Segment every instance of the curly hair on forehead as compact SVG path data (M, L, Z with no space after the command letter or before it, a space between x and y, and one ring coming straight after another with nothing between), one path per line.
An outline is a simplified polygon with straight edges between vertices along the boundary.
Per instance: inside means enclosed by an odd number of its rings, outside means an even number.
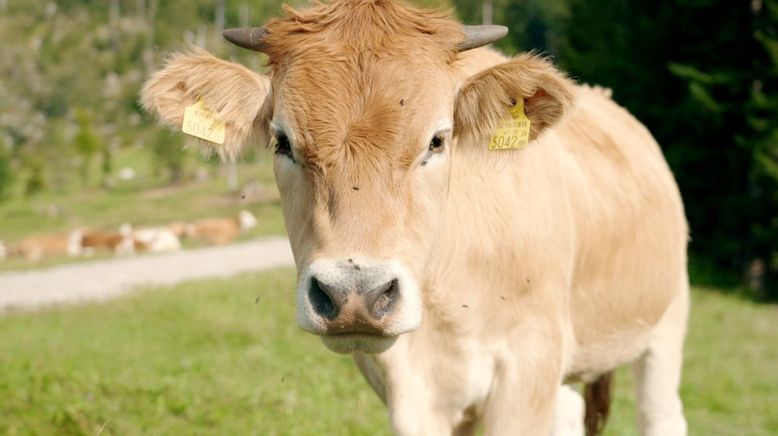
M459 23L452 19L450 11L420 9L406 4L399 0L336 0L329 3L319 3L307 9L297 10L285 5L286 18L272 19L266 23L267 34L265 41L270 64L277 65L284 57L305 52L327 57L347 55L351 53L369 50L377 54L407 55L423 53L432 60L435 55L450 64L457 56L457 44L465 38Z

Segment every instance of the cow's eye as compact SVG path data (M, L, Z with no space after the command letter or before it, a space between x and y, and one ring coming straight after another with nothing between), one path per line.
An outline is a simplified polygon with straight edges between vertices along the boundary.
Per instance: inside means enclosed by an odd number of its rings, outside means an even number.
M437 153L441 152L444 150L445 140L443 136L441 135L435 135L430 142L429 146L429 150L432 152Z
M275 137L275 154L282 155L286 156L294 161L293 157L290 143L288 138L286 134L282 132L276 132Z

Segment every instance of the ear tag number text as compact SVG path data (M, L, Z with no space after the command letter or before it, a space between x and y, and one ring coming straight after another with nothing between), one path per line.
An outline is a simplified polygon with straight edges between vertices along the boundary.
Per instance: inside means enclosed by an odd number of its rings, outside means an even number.
M500 122L490 140L489 147L490 150L520 149L526 147L529 141L530 125L530 121L527 117L524 110L524 102L521 98L510 111L510 117Z
M225 123L219 120L218 115L204 104L200 98L196 103L185 108L182 130L185 133L220 145L224 145L225 133Z

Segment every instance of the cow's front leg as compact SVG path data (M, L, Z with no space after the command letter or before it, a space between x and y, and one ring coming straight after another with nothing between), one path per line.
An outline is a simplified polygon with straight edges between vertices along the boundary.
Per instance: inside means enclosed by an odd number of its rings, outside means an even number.
M555 413L557 392L560 386L562 353L561 336L555 328L544 329L538 327L542 324L535 324L516 340L511 342L520 344L518 348L507 346L498 356L495 375L484 412L483 422L486 435L524 435L531 436L551 434Z
M417 393L407 393L411 396L416 397L405 402L393 404L389 403L389 411L392 429L394 434L400 436L449 435L454 434L454 426L448 416L442 410L437 410L431 406L429 399L425 399Z
M400 375L394 367L390 377L401 376L402 380L395 378L387 387L387 403L390 421L394 434L399 436L454 435L467 435L467 424L460 429L459 425L467 421L463 413L463 408L452 405L450 392L446 392L434 383L430 383L432 377L428 374L424 374L420 372L410 372Z
M472 434L477 420L474 404L478 398L485 397L491 378L491 366L482 361L475 363L484 370L478 371L479 377L471 378L468 371L472 370L472 359L462 358L453 359L447 358L440 360L441 356L453 356L452 349L431 349L428 340L410 341L410 334L400 338L390 350L380 355L355 354L355 361L369 383L387 406L393 434L403 436L452 435L463 436ZM414 345L425 345L421 349L413 349ZM472 386L484 386L480 390Z

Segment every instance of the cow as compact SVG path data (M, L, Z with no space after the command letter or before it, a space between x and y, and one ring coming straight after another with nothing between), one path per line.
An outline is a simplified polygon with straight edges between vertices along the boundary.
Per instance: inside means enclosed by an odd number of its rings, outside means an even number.
M121 225L117 231L96 230L96 229L83 231L83 237L81 241L83 252L86 256L91 256L100 251L109 252L119 256L135 254L135 243L132 236L133 230L130 224L126 223Z
M251 212L244 210L239 213L237 217L222 217L206 218L195 221L188 230L191 237L203 240L209 243L218 245L227 244L242 234L257 226L257 219Z
M172 252L177 251L181 249L181 242L179 237L176 233L177 227L172 228L169 226L155 226L153 227L147 227L137 228L132 230L132 237L134 244L135 251L155 253Z
M83 233L80 229L62 233L46 234L30 236L15 244L9 244L7 251L8 256L20 256L31 262L36 262L48 257L58 257L62 256L75 257L79 256L83 253L82 246Z
M487 435L541 435L574 430L581 397L565 383L603 381L616 366L631 363L636 371L640 433L647 435L682 435L687 432L679 389L688 305L686 254L688 231L679 190L659 146L646 128L600 89L575 84L546 58L525 53L509 58L485 46L507 34L503 26L463 26L442 12L421 9L392 0L337 0L298 10L287 8L285 17L270 20L262 27L225 30L225 38L239 46L266 54L270 71L262 75L198 49L174 55L145 83L140 100L165 123L181 129L185 108L202 103L224 125L224 140L203 144L228 158L238 154L243 144L270 143L283 213L298 273L296 323L337 353L350 353L371 387L386 404L393 432L402 435L472 434L480 426ZM488 146L500 126L513 118L529 120L528 143L515 150L490 150ZM594 389L585 396L603 398L602 389ZM587 430L597 432L601 423L594 420Z

